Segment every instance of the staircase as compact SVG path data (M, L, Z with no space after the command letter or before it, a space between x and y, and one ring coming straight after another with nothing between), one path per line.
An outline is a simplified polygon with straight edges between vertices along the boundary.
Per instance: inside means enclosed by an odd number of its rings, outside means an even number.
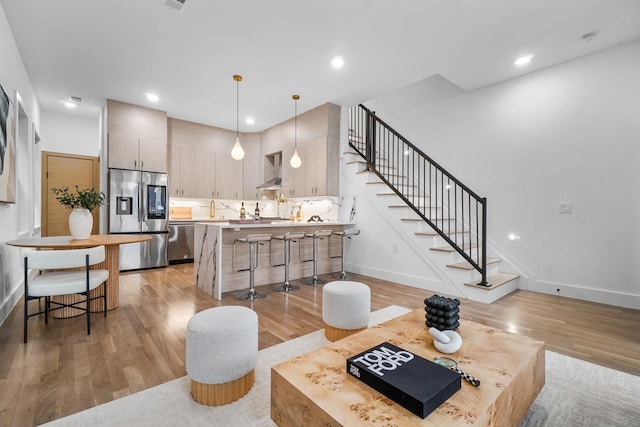
M488 246L486 235L486 200L478 196L362 105L350 109L349 140L349 150L342 155L345 172L354 178L354 184L368 200L390 221L396 224L399 236L416 248L430 268L440 272L440 277L450 290L449 294L486 303L490 303L517 289L519 277L514 268L497 256L491 256L492 248Z

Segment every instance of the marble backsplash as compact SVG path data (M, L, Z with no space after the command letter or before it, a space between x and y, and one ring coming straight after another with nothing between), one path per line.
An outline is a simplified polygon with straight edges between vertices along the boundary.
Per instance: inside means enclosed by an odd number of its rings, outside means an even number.
M355 196L343 196L341 197L320 197L288 198L281 202L274 200L242 200L214 199L215 205L215 219L219 220L238 219L242 202L244 202L247 220L253 218L256 203L258 203L261 217L282 218L289 219L291 214L295 215L300 205L302 209L303 215L305 221L315 214L325 221L333 221L352 222L355 218ZM210 219L209 214L211 199L197 199L174 197L170 199L170 207L190 207L192 219Z

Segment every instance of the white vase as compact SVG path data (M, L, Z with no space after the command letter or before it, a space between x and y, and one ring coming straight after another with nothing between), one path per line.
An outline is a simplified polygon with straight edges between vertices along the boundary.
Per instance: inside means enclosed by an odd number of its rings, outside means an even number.
M93 218L91 213L88 209L81 208L73 209L69 216L69 229L74 240L85 240L89 238L91 234L93 223Z

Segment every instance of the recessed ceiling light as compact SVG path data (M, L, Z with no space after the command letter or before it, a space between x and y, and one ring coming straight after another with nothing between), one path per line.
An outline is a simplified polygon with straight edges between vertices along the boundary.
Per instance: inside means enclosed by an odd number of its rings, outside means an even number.
M514 63L515 65L519 66L523 66L529 63L533 57L533 55L527 55L517 59Z
M151 93L145 93L146 96L149 101L153 102L157 102L159 99L158 95Z
M76 104L72 102L68 101L64 102L64 105L68 108L76 108Z
M344 62L343 58L338 56L339 57L334 57L331 62L332 67L338 69L343 67L344 63Z
M255 121L252 117L247 117L246 119L246 123L250 125L252 125L256 122Z

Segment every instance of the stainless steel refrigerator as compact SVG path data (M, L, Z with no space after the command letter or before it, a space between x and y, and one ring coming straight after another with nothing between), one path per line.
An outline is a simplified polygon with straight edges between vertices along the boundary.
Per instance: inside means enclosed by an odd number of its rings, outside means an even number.
M152 240L139 243L121 245L119 259L120 271L168 266L167 250L168 234L168 174L142 171L117 169L109 169L109 234L146 234L151 236Z

